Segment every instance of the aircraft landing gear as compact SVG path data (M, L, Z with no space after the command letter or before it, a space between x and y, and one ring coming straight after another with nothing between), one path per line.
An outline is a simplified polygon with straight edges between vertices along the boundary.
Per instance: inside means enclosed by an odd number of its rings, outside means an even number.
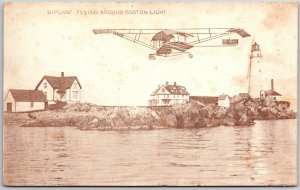
M189 53L188 56L189 58L193 58L193 55Z
M155 60L156 58L153 54L149 54L149 60Z

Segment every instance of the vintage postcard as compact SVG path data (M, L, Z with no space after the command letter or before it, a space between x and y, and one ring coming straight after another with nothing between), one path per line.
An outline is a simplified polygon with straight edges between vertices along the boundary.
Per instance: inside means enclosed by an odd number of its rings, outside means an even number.
M8 3L4 3L4 39L3 130L3 184L7 186L293 186L297 185L297 96L298 4L289 2L245 3L197 3L193 2L135 3Z

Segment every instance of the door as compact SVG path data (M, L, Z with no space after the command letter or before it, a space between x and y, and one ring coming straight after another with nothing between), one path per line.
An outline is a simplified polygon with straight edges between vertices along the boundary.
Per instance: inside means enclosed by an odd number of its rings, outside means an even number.
M12 103L7 103L7 112L12 112Z

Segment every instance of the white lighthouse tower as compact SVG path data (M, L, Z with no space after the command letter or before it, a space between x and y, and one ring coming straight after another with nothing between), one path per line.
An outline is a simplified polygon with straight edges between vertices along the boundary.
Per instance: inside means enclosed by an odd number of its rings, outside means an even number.
M251 50L249 68L249 79L248 92L252 98L255 98L260 97L260 91L264 89L263 86L263 75L264 73L263 72L261 60L262 56L259 45L255 42L252 46Z

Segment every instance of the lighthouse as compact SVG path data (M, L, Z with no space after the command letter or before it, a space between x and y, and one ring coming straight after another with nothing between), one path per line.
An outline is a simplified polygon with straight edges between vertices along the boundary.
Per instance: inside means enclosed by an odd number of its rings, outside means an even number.
M263 86L263 81L264 79L262 65L261 61L262 57L260 47L256 42L252 45L250 57L249 69L248 78L249 76L248 92L252 98L256 98L260 97L260 91L264 89Z

